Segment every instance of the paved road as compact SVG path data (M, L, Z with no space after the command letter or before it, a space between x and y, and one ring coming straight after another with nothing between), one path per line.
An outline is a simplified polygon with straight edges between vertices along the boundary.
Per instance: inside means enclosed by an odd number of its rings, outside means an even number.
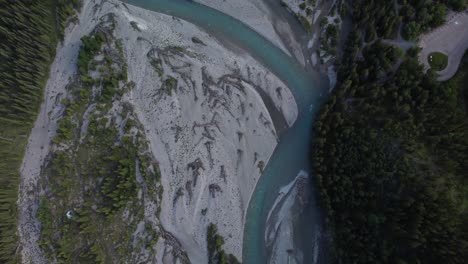
M419 60L428 70L430 66L429 66L427 58L430 53L438 51L448 55L448 66L443 70L437 73L439 74L438 81L444 81L450 79L456 72L459 66L461 60L468 46L468 11L464 11L459 13L453 13L446 24L422 36L418 44L422 49L419 55Z

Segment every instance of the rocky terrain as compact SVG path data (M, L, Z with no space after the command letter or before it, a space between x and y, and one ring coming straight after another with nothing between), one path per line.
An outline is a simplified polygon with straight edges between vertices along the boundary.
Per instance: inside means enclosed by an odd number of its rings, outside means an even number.
M280 131L295 122L297 109L292 95L282 82L249 56L229 51L210 35L189 23L173 17L152 12L113 1L90 1L84 1L78 23L69 27L52 66L41 111L31 135L21 172L22 181L19 203L22 259L36 263L49 263L44 254L44 249L54 252L54 248L43 244L48 210L42 210L44 197L50 198L49 203L53 209L56 201L61 211L67 208L80 208L85 205L87 191L101 184L100 178L84 181L85 172L75 172L78 181L70 187L65 199L50 187L54 161L58 151L92 149L86 142L94 143L99 137L90 132L89 124L99 123L96 129L111 129L116 146L122 146L125 160L135 163L136 169L129 168L130 176L135 178L131 183L136 191L130 198L110 207L114 216L120 214L130 221L112 222L120 228L130 229L130 257L134 260L164 263L182 262L207 263L206 238L207 226L212 223L217 225L219 234L225 239L224 250L240 259L242 255L242 241L244 217L253 188L276 145ZM105 41L91 60L88 72L78 67L78 54L83 46L82 36L96 36L97 32L105 35ZM83 219L86 212L80 209L70 209L57 217L72 219L75 212ZM75 137L68 137L63 124L70 117ZM72 117L69 113L72 106L86 96L87 100ZM89 95L83 95L79 87L89 87ZM109 85L99 81L106 78L106 74L111 74ZM104 211L90 205L93 214ZM137 250L139 243L145 243L146 250ZM147 174L154 176L149 182L144 180ZM108 223L112 217L102 218L103 223ZM100 189L106 198L113 196ZM92 70L91 63L100 70ZM76 198L70 195L76 189Z

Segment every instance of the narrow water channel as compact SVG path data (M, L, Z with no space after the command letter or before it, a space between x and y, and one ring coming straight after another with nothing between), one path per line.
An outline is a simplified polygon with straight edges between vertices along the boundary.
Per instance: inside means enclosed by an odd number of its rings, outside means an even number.
M275 200L280 187L285 185L296 177L301 170L310 172L308 155L311 138L311 128L315 112L323 98L321 94L328 90L328 85L324 77L315 72L307 72L294 60L259 34L241 22L217 10L193 2L182 0L126 0L127 3L143 8L181 18L199 26L216 37L231 42L240 47L250 54L277 76L288 86L294 96L298 106L299 113L298 118L293 126L283 134L255 189L248 207L244 232L243 251L243 263L250 264L256 264L267 263L268 259L264 239L265 223L267 215ZM313 263L314 255L312 248L314 243L314 232L320 229L320 215L315 204L311 202L305 213L302 221L301 232L302 237L296 238L311 248L303 248L304 256L304 263Z

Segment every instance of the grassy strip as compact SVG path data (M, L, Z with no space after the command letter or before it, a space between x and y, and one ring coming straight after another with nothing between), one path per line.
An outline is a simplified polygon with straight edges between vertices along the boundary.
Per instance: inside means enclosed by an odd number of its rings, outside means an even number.
M446 68L448 64L448 56L442 53L438 52L433 52L429 54L427 59L431 68L436 71L440 71Z
M30 1L21 0L15 1L1 0L0 36L1 41L0 48L0 142L1 146L0 151L0 178L0 263L18 263L18 242L16 233L17 217L16 201L18 196L19 170L29 135L38 111L42 99L43 91L47 78L50 64L54 56L58 36L55 32L62 33L63 26L57 29L56 22L64 25L71 13L70 1L62 1L57 6L52 0ZM66 13L64 8L68 8ZM59 16L58 20L54 16Z

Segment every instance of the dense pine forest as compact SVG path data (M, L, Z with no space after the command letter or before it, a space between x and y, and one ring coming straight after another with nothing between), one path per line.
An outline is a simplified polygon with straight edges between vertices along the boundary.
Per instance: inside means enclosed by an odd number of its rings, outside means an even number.
M47 79L50 64L54 57L56 45L63 35L63 31L69 18L79 6L79 0L39 0L35 1L27 0L0 0L0 9L0 74L0 165L0 263L17 263L19 250L17 240L17 215L16 203L18 196L19 170L29 134L35 120L42 99L43 91Z
M332 233L334 247L331 254L334 263L465 263L468 258L468 100L468 54L464 59L456 76L446 82L436 82L436 74L430 69L426 74L417 59L418 49L413 48L405 52L378 39L393 37L403 21L402 32L412 32L409 36L414 40L421 32L445 22L436 17L440 14L444 15L450 7L456 9L466 5L466 1L405 1L399 12L404 8L412 8L414 14L393 17L393 1L353 1L352 15L354 28L349 35L338 72L338 83L332 95L317 116L314 128L314 141L311 153L314 173L317 178L321 203L327 214L327 223ZM426 22L418 18L422 13L434 8L441 9L441 13L433 11L431 20ZM407 28L413 20L423 23L418 31L413 32ZM368 33L375 36L368 39ZM374 24L378 33L374 34ZM373 39L378 41L364 43Z
M366 41L372 40L376 37L387 38L396 38L398 33L407 40L414 40L422 33L432 28L439 26L443 24L449 8L456 11L461 11L466 8L467 0L433 0L429 1L421 0L397 0L393 1L383 0L375 0L371 1L365 0L355 0L357 1L342 2L344 6L350 5L353 13L353 23L365 32ZM339 8L339 10L347 10L347 8Z

